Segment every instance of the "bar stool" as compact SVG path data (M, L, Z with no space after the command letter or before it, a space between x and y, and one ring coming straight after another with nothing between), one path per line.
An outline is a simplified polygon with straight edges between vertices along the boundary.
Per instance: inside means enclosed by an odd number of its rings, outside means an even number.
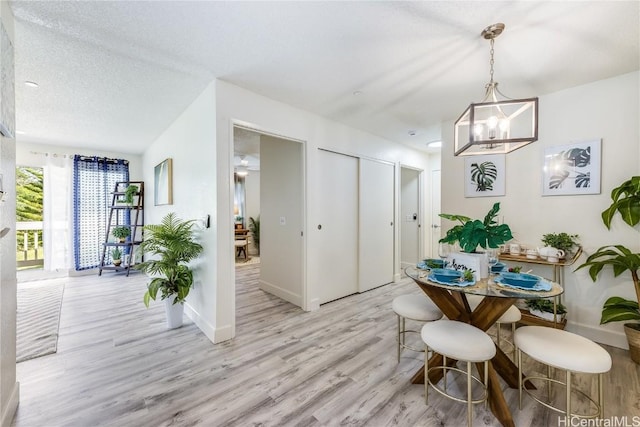
M488 362L495 356L496 348L491 338L479 328L463 322L448 320L439 320L424 325L421 333L425 346L425 403L428 403L428 390L430 385L442 395L453 400L467 403L468 426L472 426L472 404L486 402L488 395L487 383L488 379ZM466 373L467 379L467 395L465 400L446 392L446 375L449 370L461 373ZM440 388L429 379L429 373L435 370L443 370L444 389ZM429 349L443 356L443 366L429 367L429 360L428 353ZM484 382L471 374L472 363L484 363ZM481 384L483 391L482 396L474 400L472 393L472 379ZM447 357L460 361L466 362L466 372L454 366L447 366Z
M565 413L568 423L571 417L584 418L598 418L604 416L604 401L602 381L603 374L610 370L612 363L609 353L598 344L582 336L559 329L537 326L526 326L520 328L516 331L514 341L517 348L517 359L519 383L519 407L522 408L522 391L527 392L532 398L546 407L560 413ZM592 414L579 414L571 412L571 379L572 373L598 374L598 402L581 390L572 390L583 396L596 406L596 411ZM523 387L524 382L533 379L541 380L547 382L547 397L550 401L550 391L551 383L564 385L566 389L566 407L565 411L541 400L529 390ZM547 365L547 377L533 376L522 377L522 353L526 354L533 359ZM564 370L566 374L565 382L551 378L551 367Z
M405 334L410 333L419 333L418 331L410 330L406 330L406 319L423 322L428 322L441 319L443 314L437 306L425 295L408 295L397 296L392 303L392 309L398 316L397 353L398 363L400 360L401 349L406 348L413 351L422 352L423 350L414 348L405 344Z
M516 306L512 305L496 322L496 339L498 348L502 348L501 331L501 326L504 324L511 325L511 340L503 340L512 347L512 352L514 363L516 359L516 348L513 342L517 322L521 321L522 315L520 311ZM484 297L477 295L466 295L470 307L473 311L478 306Z

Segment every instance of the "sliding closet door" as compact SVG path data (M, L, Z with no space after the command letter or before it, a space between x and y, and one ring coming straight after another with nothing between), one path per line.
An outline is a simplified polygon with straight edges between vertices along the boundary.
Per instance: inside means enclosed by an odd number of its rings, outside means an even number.
M319 282L318 297L321 304L358 292L358 159L353 157L322 150L318 150L318 155L320 170L320 179L318 193L318 200L320 208L318 224L313 225L318 236L319 248Z
M394 257L394 164L364 159L360 159L359 202L360 206L359 237L359 292L365 291L389 283L393 281Z

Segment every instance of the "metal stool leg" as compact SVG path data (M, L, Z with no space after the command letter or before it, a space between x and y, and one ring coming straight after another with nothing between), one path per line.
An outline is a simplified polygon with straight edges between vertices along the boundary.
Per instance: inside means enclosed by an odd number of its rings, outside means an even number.
M519 403L519 408L521 411L522 407L522 385L523 387L522 380L522 353L520 349L518 347L517 351L517 355L518 377L518 381Z
M397 343L397 357L398 363L400 362L401 344L401 318L398 314L397 316L398 320L397 325L398 323Z
M468 427L472 427L472 417L473 413L472 406L472 393L471 362L467 360L467 390L468 422Z
M424 376L425 396L425 404L428 404L428 394L429 382L428 371L429 367L428 346L425 346L425 367Z
M484 365L484 377L485 397L484 405L485 407L485 411L487 408L489 395L488 380L489 382L488 373L489 362L485 360Z
M571 423L571 373L568 369L566 372L566 410L567 422Z
M604 418L604 397L602 379L603 381L603 374L598 374L598 399L599 409L598 418Z

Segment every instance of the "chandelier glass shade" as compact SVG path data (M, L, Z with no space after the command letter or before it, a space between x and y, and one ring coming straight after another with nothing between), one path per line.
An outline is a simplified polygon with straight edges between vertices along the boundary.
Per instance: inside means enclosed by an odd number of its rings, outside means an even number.
M491 42L490 82L486 86L485 98L480 103L471 103L455 123L454 130L454 156L460 156L494 154L505 154L538 140L538 98L516 99L511 99L502 94L498 89L498 83L493 81L493 49L494 39L504 30L504 24L497 23L488 27L482 32L483 37Z

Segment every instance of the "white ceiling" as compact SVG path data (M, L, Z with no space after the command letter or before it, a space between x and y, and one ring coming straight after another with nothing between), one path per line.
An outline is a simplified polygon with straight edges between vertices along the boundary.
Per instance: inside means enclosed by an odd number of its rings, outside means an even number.
M507 30L496 40L495 77L504 93L512 98L536 96L640 69L640 3L636 1L408 2L277 2L97 1L19 1L10 2L16 18L16 97L18 140L141 153L192 101L212 79L219 78L255 92L402 143L422 147L426 142L440 138L440 122L455 119L471 101L481 101L488 79L488 42L479 36L484 26L504 21ZM39 83L38 90L24 86L25 79Z

